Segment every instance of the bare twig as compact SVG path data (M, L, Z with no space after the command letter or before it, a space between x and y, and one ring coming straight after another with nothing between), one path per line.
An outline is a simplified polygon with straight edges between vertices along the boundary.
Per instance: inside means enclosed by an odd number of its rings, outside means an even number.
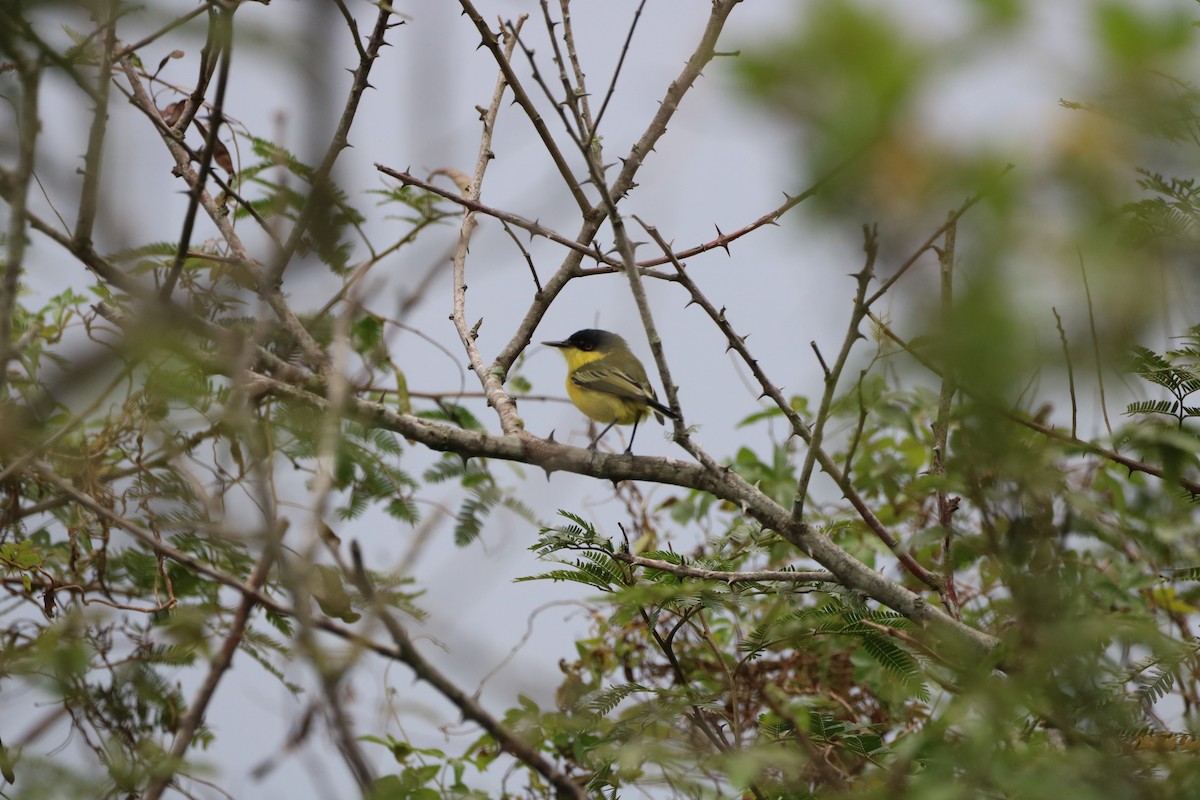
M1073 365L1068 345L1066 333L1060 316L1056 308L1052 307L1063 351L1067 372L1071 405L1071 435L1074 439L1077 435L1078 406L1073 371Z
M952 552L954 532L953 527L953 514L957 506L957 500L949 497L944 488L939 487L935 494L938 522L944 533L942 556L942 572L944 587L943 600L950 615L960 618L959 604L955 587ZM944 376L939 391L939 404L936 418L932 426L933 442L930 475L945 476L945 459L947 451L951 408L955 392L954 381ZM939 253L940 271L940 298L943 329L940 334L945 338L953 337L956 332L948 329L952 314L953 300L953 274L954 268L957 224L953 223L947 228L943 246Z
M862 369L856 385L856 392L858 400L859 414L854 433L847 449L844 463L843 472L848 481L852 468L853 460L867 420L867 408L862 392L863 382L868 370Z
M595 137L610 101L613 95L626 58L631 47L632 40L647 0L641 0L633 15L627 35L622 47L621 51L606 93L591 129L588 133L589 141Z
M491 52L502 72L505 80L514 93L514 97L535 129L580 210L586 217L593 213L592 205L587 199L579 183L541 116L512 67L510 59L511 49L505 54L499 35L491 31L481 15L470 0L459 0L464 12L476 27L481 37L481 45Z
M621 260L605 256L592 244L582 243L591 240L581 237L573 240L548 228L533 220L465 198L460 194L417 177L408 171L396 170L376 162L376 169L406 185L411 185L440 196L468 209L491 217L527 231L534 236L541 236L596 261L603 266L579 269L578 275L609 274L624 269ZM782 216L797 205L817 194L845 165L843 164L797 195L788 197L784 203L733 232L721 233L712 240L663 256L637 261L644 274L671 281L675 277L669 273L651 273L649 268L671 263L671 257L682 260L717 249L728 249L729 244L765 226L776 224Z
M851 316L841 348L832 368L825 368L825 386L815 420L811 428L811 434L795 492L792 514L796 522L802 522L807 495L818 453L822 448L823 439L839 380L854 345L862 336L859 327L867 312L866 294L869 286L874 277L874 266L878 250L877 229L863 225L865 261L861 270L853 276L857 284Z
M815 340L810 341L810 346L814 353L822 369L825 380L830 381L832 374Z
M557 25L552 19L547 0L539 0L544 22L553 51L553 63L557 65L559 81L564 91L564 98L559 101L543 76L533 50L525 44L524 40L518 35L517 42L529 64L532 77L550 103L562 123L567 135L578 147L586 134L586 124L579 115L578 90L572 86L566 72L566 61L559 46L559 38L554 31ZM568 109L574 115L574 125L567 115ZM511 30L511 23L504 26Z
M1085 265L1081 250L1077 249L1077 253L1084 287L1088 310L1088 315L1096 369L1102 412L1109 438L1112 439L1112 428L1107 409L1103 372L1103 367L1100 350L1099 339L1095 322L1092 298Z
M375 168L384 174L401 181L405 185L411 185L446 198L460 205L469 212L478 212L525 230L536 236L542 236L579 254L616 267L620 267L620 261L603 256L594 246L584 244L557 233L535 221L504 211L490 207L472 198L463 196L455 192L419 178L406 171L395 170L379 163L374 163Z
M729 16L741 0L713 0L712 10L700 40L681 72L672 82L659 105L657 112L638 141L632 146L628 155L623 161L622 169L609 188L612 197L619 200L632 189L636 175L644 159L653 151L656 144L666 132L668 124L685 96L700 76L703 70L716 54L716 43Z
M230 71L233 41L232 10L222 10L218 8L214 13L210 42L220 53L219 72L216 93L212 106L209 130L201 156L196 181L189 186L189 201L174 260L160 291L160 296L164 299L170 298L184 266L206 181L212 169L214 156L219 145L219 133L224 120L223 114L224 98Z
M478 219L473 211L467 211L463 217L453 258L453 311L451 317L470 364L488 397L488 404L497 412L502 430L508 434L524 428L515 403L504 387L505 370L486 367L476 344L475 328L470 327L466 317L466 262L470 241ZM475 171L468 189L465 193L468 199L478 200L487 167L494 155L491 146L495 123L507 88L506 74L503 70L498 77L491 102L482 119L483 126ZM516 38L526 18L521 16L511 32L507 33L502 55L507 63L516 45Z
M535 292L541 294L542 288L535 265L529 252L521 242L512 228L507 222L501 221L502 227L512 240L524 258L530 271L535 288Z
M7 238L7 251L0 288L0 396L4 396L7 386L8 363L15 355L12 349L13 317L18 295L26 245L28 189L34 172L37 136L40 125L38 118L39 87L42 67L40 60L17 57L16 61L20 93L18 112L18 145L17 168L10 175L10 184L6 196L9 206L9 222Z
M108 103L112 79L113 55L116 44L116 19L119 5L115 0L109 0L104 4L99 5L103 7L101 26L104 32L94 94L95 108L89 132L87 151L84 158L83 178L74 237L84 241L90 241L97 210L97 200L102 159L108 120Z
M235 9L222 7L215 4L206 4L209 17L205 44L200 53L197 79L192 91L185 102L182 112L173 127L172 136L182 141L184 135L190 128L194 119L203 106L209 83L217 67L217 61L215 52L217 31L222 15L232 14ZM120 59L123 64L131 59L132 53Z
M581 134L581 139L577 144L585 150L594 135L594 127L591 117L586 80L575 43L574 28L570 12L570 0L559 0L560 9L562 14L562 38L567 50L567 60L570 64L574 75L574 87L568 86L568 103L575 111Z
M179 17L153 33L134 43L123 47L114 56L114 61L120 61L144 47L152 43L168 33L185 24L208 10L208 5L201 5Z

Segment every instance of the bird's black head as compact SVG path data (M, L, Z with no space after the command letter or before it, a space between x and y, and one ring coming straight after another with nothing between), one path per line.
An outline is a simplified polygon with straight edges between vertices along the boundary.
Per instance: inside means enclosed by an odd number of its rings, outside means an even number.
M609 350L616 346L624 344L624 340L619 336L607 331L596 329L584 329L574 333L567 339L563 341L553 341L543 342L547 345L560 348L572 348L588 352L596 350Z

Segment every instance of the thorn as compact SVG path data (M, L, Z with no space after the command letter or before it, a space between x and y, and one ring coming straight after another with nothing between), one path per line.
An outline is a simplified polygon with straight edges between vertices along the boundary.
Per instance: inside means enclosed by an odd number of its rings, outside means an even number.
M465 471L469 466L469 460L470 456L465 454L460 453L459 456L462 461L463 467Z
M551 433L546 437L546 441L552 443L556 443L555 439L555 435L556 429L552 429Z
M727 256L732 256L727 241L721 241L724 239L724 235L718 225L714 224L714 228L716 229L718 235L717 240L718 245L726 252Z

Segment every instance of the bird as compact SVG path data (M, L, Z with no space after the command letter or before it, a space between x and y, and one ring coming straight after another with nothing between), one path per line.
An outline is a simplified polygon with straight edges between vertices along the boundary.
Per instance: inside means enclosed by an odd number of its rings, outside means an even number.
M679 418L672 410L659 402L642 363L634 354L621 336L605 330L582 329L561 341L547 341L542 344L560 349L567 362L566 390L573 404L589 418L606 426L587 448L594 451L600 439L615 425L634 425L625 454L631 454L638 423L652 412L659 423L663 425L664 417Z

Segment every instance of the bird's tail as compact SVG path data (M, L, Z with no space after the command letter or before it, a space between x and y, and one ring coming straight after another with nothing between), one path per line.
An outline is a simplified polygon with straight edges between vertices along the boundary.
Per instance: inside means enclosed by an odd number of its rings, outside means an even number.
M671 419L678 419L677 415L669 408L660 403L656 400L651 398L645 398L645 402L654 410L657 420L661 425L664 416Z

